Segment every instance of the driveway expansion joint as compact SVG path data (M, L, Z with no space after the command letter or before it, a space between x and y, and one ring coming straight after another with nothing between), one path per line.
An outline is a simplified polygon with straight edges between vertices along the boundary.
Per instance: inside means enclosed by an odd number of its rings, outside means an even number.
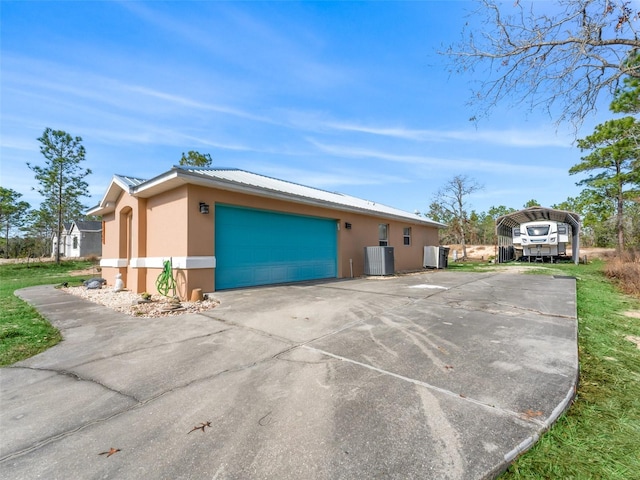
M119 352L110 355L97 358L84 362L72 365L71 368L75 368L90 365L94 363L134 353L150 350L170 345L177 345L191 341L215 336L231 330L231 328L226 328L221 330L201 335L197 335L180 340L161 343Z
M302 344L302 348L308 349L336 359L348 363L368 369L384 375L387 375L428 389L434 391L471 403L490 410L495 411L507 416L515 418L538 427L545 428L546 422L527 416L517 412L480 401L462 394L458 393L415 379L373 366L365 363L328 352L324 350Z
M23 369L36 371L49 372L68 377L76 381L89 382L97 385L113 393L120 395L137 403L141 401L134 396L114 389L94 379L84 377L72 371L64 369L59 369L27 366L23 365L16 365L7 367L13 369Z

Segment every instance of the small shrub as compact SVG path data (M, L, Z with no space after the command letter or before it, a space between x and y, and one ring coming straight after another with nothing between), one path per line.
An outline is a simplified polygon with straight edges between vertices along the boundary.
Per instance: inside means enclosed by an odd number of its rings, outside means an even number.
M89 255L89 256L85 259L93 264L95 264L99 263L99 257L94 254L93 255Z

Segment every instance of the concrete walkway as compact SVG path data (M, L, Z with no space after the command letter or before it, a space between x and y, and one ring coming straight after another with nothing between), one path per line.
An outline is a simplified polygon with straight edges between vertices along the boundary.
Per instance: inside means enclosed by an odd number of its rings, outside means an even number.
M20 479L120 478L171 479L475 479L492 478L554 422L573 399L578 373L575 279L501 273L472 274L439 271L398 277L361 279L216 292L222 305L206 313L154 319L129 317L49 287L33 287L16 292L62 330L64 341L44 353L0 370L0 469L3 478Z

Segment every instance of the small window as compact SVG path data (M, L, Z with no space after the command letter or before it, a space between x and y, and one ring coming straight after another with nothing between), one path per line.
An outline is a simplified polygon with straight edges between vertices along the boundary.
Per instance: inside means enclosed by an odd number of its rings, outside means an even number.
M520 226L516 226L518 227L513 227L513 237L520 237L521 233L520 228Z
M411 227L407 227L403 228L403 244L409 246L411 245Z
M379 246L387 246L388 244L388 232L389 228L388 224L379 224Z
M73 247L71 248L76 249L78 248L78 238L79 237L75 236L73 238Z
M558 224L558 234L566 235L567 233L567 226L564 224Z

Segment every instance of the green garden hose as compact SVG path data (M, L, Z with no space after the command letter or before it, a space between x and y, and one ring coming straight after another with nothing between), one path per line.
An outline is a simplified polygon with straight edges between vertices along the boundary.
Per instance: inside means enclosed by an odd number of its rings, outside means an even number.
M174 297L176 294L176 284L172 274L172 262L169 260L163 262L163 269L156 281L156 287L159 293L165 296L169 296L168 294L171 289Z

